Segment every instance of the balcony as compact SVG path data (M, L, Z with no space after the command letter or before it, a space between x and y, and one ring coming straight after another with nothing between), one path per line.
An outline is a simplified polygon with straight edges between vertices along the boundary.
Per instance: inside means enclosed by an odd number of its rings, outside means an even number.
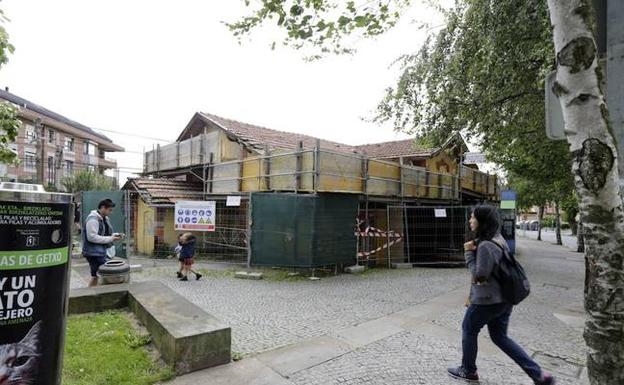
M109 169L117 168L117 164L116 160L113 159L108 157L98 157L98 163L97 163L99 167Z

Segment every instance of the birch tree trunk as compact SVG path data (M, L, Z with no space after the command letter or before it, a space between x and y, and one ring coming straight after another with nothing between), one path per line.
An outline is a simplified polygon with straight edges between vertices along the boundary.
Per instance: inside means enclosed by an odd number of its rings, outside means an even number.
M577 252L581 253L585 253L585 248L583 232L583 225L582 221L578 223L577 232Z
M559 204L557 201L555 204L556 219L555 222L556 242L557 245L562 245L561 228L561 215L560 211Z
M591 27L593 8L589 0L548 0L551 22L554 28L554 42L557 60L557 77L553 89L559 98L562 105L567 139L574 157L573 168L576 190L580 199L580 216L584 226L587 266L585 308L588 316L584 336L589 349L587 364L591 383L595 385L624 385L624 203L619 193L617 159L617 150L604 96L600 86L601 74L597 64L597 51Z

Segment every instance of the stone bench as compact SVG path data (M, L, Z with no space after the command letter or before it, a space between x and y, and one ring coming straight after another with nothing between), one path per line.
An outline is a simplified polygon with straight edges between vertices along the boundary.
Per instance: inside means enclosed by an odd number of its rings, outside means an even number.
M128 294L129 284L121 284L117 285L108 285L89 288L71 289L68 307L68 314L79 314L97 312L102 312L108 310L120 309L128 306Z
M178 375L231 362L231 328L184 298L162 283L156 282L144 282L127 285L110 285L93 288L72 290L69 303L69 314L101 311L129 307L150 334L164 361L173 366Z

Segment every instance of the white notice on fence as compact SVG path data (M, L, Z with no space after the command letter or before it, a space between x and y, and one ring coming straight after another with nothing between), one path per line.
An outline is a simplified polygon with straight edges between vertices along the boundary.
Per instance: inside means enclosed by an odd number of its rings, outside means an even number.
M447 217L446 213L446 209L434 209L434 213L436 218L445 218Z
M236 206L236 207L240 206L241 200L241 196L229 196L227 197L226 206Z
M209 231L215 231L216 217L216 201L178 201L175 205L175 230Z

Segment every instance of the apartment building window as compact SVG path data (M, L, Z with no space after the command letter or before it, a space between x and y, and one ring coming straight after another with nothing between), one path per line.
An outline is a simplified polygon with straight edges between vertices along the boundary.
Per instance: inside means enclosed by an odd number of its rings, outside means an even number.
M95 156L96 152L96 144L91 142L85 142L84 151L84 153L88 155Z
M72 137L65 137L65 140L64 149L67 151L73 152L74 150L74 138Z
M47 181L48 185L55 185L55 172L54 161L54 157L50 156L49 156L47 160L47 166L48 170L47 175Z
M34 152L26 151L23 163L24 170L27 171L36 171L36 166L37 162L36 155Z
M34 142L36 139L37 138L36 133L34 126L30 125L26 124L28 125L25 125L25 138L26 142Z
M48 143L55 143L55 131L48 129Z
M65 166L66 174L69 175L73 175L74 167L74 162L72 161L65 161Z

